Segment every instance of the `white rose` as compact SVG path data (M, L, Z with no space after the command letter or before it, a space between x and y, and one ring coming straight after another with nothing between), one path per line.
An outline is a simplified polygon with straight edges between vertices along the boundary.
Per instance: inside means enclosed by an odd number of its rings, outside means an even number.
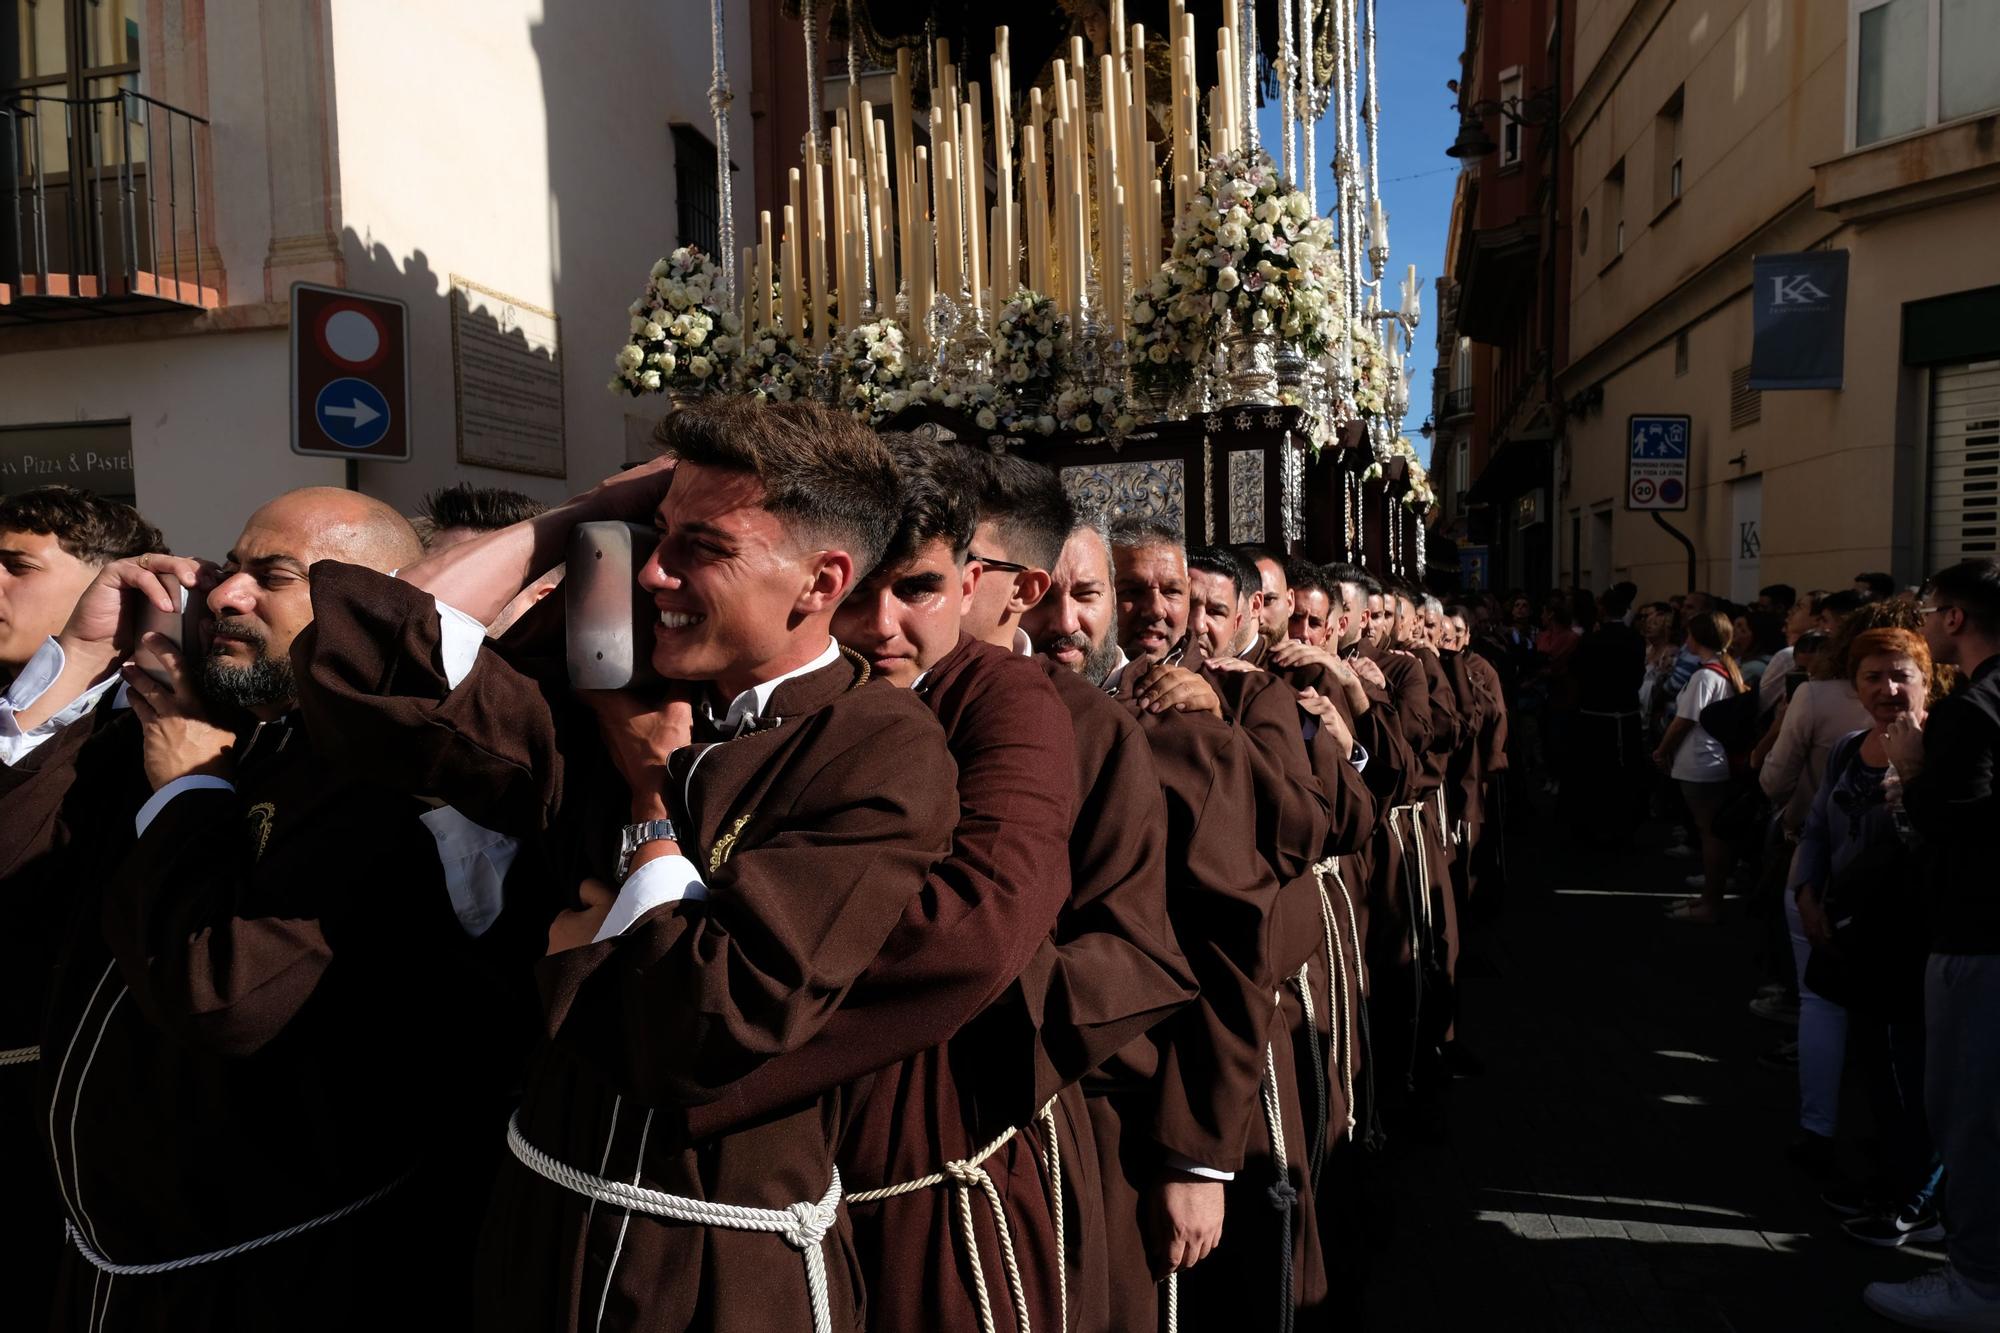
M662 389L662 377L660 372L655 370L648 370L639 375L639 382L646 391L657 392Z
M1100 405L1109 405L1113 397L1113 390L1108 386L1099 386L1092 393L1093 400Z
M1211 304L1213 311L1219 313L1227 309L1229 302L1229 298L1226 293L1218 292L1211 297Z
M1266 285L1261 294L1265 303L1271 305L1279 305L1283 299L1283 290L1275 285Z
M1047 338L1041 338L1036 345L1036 351L1039 356L1045 359L1052 357L1054 349L1052 341Z
M627 381L621 376L615 376L607 382L607 390L616 393L623 393L628 391Z
M1261 223L1272 223L1277 221L1281 214L1280 204L1274 199L1267 198L1258 204L1254 212L1255 219Z
M996 428L998 423L997 416L991 408L981 408L976 415L975 420L977 425L982 429L991 430Z
M776 355L777 345L776 339L767 337L759 340L758 346L760 353L766 356Z
M629 343L619 349L616 359L616 365L622 370L634 370L644 363L644 352L637 344Z
M948 392L943 396L942 403L947 408L956 409L963 405L963 395L953 392Z
M640 331L646 341L659 341L665 338L665 333L659 324L647 320Z
M1030 377L1030 371L1025 362L1016 361L1010 365L1008 375L1010 380L1015 383L1025 383Z
M708 336L707 329L691 321L684 335L685 340L689 346L700 347Z
M1215 284L1220 292L1228 292L1234 290L1239 284L1240 280L1234 266L1224 266L1216 272Z
M647 327L648 321L640 315L635 313L630 319L629 330L633 335L638 335Z
M656 280L664 276L668 271L669 267L667 259L660 259L655 261L650 270L650 277Z
M771 395L777 402L787 402L791 400L792 390L789 386L781 382L774 385L771 390Z
M1271 241L1274 233L1271 224L1260 222L1251 228L1249 234L1251 239L1260 244L1265 244Z
M1155 317L1154 307L1149 303L1143 301L1134 307L1132 314L1133 323L1148 324L1152 322Z
M1150 361L1155 364L1164 364L1168 359L1168 349L1163 343L1156 343L1147 350L1147 355Z
M667 374L673 374L677 367L677 360L673 352L667 352L660 355L658 363L661 371Z
M1260 307L1251 313L1251 325L1254 330L1262 331L1269 329L1271 318L1269 311Z
M1047 435L1052 434L1056 428L1056 422L1054 417L1048 414L1042 414L1035 418L1034 427L1040 434Z
M1093 422L1090 414L1079 414L1075 419L1073 424L1075 429L1080 432L1089 432L1093 427Z

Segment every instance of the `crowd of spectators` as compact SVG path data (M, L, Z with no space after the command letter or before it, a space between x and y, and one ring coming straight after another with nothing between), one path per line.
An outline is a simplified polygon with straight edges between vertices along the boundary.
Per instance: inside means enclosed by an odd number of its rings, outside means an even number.
M1671 829L1665 852L1692 870L1667 918L1694 928L1733 922L1762 934L1769 980L1748 1003L1755 1016L1796 1031L1761 1062L1798 1080L1798 1127L1787 1153L1855 1241L1878 1246L1944 1241L1950 1264L1906 1284L1872 1283L1863 1295L1870 1308L1909 1327L2000 1329L2000 956L2000 902L1992 874L2000 724L2000 560L1983 559L1945 568L1920 587L1899 589L1888 573L1862 572L1846 587L1804 591L1774 583L1745 606L1701 591L1640 603L1636 586L1481 599L1469 615L1474 637L1504 669L1519 739L1514 778L1557 800L1566 827L1607 843L1626 843L1648 818ZM1865 1137L1843 1121L1843 1086L1851 1109L1867 1108Z

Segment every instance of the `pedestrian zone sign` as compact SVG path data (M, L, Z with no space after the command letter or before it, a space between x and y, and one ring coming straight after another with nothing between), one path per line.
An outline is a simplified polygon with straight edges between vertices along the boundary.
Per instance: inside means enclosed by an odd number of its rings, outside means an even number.
M408 387L410 383L407 306L399 300L299 282L291 290L291 449L298 455L407 462L411 455Z
M1688 507L1691 418L1687 416L1633 416L1628 419L1628 481L1625 508L1636 511L1685 511Z

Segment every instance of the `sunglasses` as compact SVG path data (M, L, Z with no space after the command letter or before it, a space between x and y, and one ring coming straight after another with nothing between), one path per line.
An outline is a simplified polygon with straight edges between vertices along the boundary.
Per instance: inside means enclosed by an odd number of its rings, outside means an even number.
M968 559L978 562L987 568L1005 572L1020 573L1029 572L1031 567L1022 564L986 557L974 552L968 552Z

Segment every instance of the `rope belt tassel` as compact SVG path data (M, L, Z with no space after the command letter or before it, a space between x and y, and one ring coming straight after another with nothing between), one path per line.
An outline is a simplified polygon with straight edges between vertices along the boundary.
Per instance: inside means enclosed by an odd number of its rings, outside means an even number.
M1289 1168L1277 1091L1276 1065L1272 1045L1266 1044L1266 1072L1262 1087L1262 1102L1269 1132L1276 1175L1267 1192L1267 1199L1280 1216L1282 1249L1279 1333L1292 1333L1295 1315L1294 1301L1293 1216L1299 1196L1289 1180Z
M37 1063L40 1058L40 1045L34 1045L25 1047L6 1050L0 1050L0 1067Z
M848 1196L849 1205L875 1202L911 1194L949 1182L957 1196L962 1231L983 1333L998 1333L998 1326L979 1253L971 1195L975 1187L984 1195L994 1221L1016 1315L1017 1333L1031 1333L1031 1323L1020 1265L999 1191L983 1164L1018 1134L1019 1126L1011 1127L971 1157L947 1163L941 1171L901 1184L857 1192Z
M530 1144L520 1132L517 1111L508 1126L508 1147L525 1167L555 1184L587 1198L672 1221L735 1230L777 1234L802 1254L813 1313L814 1333L834 1333L823 1242L837 1219L843 1191L837 1168L826 1193L818 1202L799 1202L782 1209L738 1206L674 1195L587 1173L554 1159Z

